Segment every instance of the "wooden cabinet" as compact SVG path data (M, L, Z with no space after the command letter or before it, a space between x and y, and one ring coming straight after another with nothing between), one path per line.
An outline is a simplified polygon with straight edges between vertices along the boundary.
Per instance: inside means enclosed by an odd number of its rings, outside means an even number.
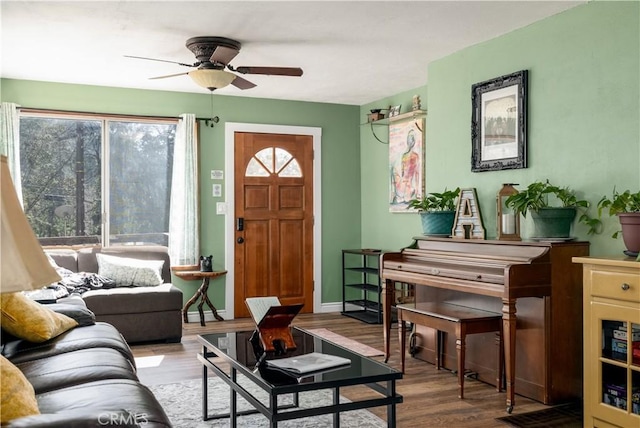
M379 274L379 264L380 250L366 249L348 249L342 251L343 281L342 293L343 299L342 314L373 324L382 324L382 317L381 294L382 286Z
M583 264L584 296L584 425L590 427L640 427L640 263L632 259L576 257L574 262Z

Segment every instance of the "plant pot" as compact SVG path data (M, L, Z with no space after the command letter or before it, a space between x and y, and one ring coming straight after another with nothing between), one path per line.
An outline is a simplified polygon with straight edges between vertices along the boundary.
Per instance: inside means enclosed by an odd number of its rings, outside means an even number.
M640 212L635 212L631 213L621 213L617 214L622 228L622 236L625 246L628 251L637 255L640 250Z
M437 211L421 212L421 217L423 232L424 235L437 236L449 236L451 235L455 218L455 211Z
M534 238L570 238L571 226L576 215L576 209L572 207L548 207L541 208L536 211L531 211L531 215L534 223Z

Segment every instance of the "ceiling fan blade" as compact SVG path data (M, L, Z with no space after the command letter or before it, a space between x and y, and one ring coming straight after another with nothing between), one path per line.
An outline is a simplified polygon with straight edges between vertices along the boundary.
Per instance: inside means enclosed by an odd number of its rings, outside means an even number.
M210 62L215 63L220 63L226 65L234 58L238 55L239 51L236 49L231 48L219 45L216 48L210 58Z
M249 89L250 89L256 86L255 84L239 76L236 76L234 80L233 80L231 84L242 90Z
M270 75L293 76L302 76L303 72L302 68L286 67L270 67L248 66L235 67L235 71L244 74L255 74Z
M171 63L189 67L196 67L200 65L202 63L198 62L194 64L190 64L182 63L174 61L151 58L143 57L136 56L124 55L125 57L130 58L147 60L161 62Z
M153 77L149 79L151 80L162 79L172 77L184 75L188 75L190 73L188 72L183 72L185 73L180 73L168 75Z

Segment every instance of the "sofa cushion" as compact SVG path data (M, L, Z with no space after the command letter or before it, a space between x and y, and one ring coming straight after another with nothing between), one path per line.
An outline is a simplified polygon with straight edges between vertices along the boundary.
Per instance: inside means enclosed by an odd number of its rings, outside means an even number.
M67 269L73 272L78 272L78 260L77 251L73 249L60 247L58 248L44 248L46 255L50 257L59 268Z
M83 294L83 298L88 308L97 316L105 314L133 314L149 312L161 312L175 310L180 310L182 306L182 292L176 287L169 283L165 283L154 287L119 287L114 289L102 290L90 290Z
M26 361L30 361L51 356L82 349L97 348L109 348L117 350L124 356L135 366L134 358L131 350L118 331L111 324L99 322L94 325L72 329L48 341L40 343L34 343L23 340L16 340L5 343L3 349L2 354L15 364Z
M120 287L137 286L154 286L162 284L163 281L161 275L162 269L164 262L160 260L142 260L124 257L114 256L98 253L96 257L98 264L98 274L111 279Z
M108 379L125 379L138 380L135 370L130 361L116 350L108 348L89 348L51 356L44 358L18 363L16 365L28 380L37 394L93 381Z
M21 293L9 293L1 295L1 316L2 328L17 337L34 342L42 342L57 336L62 333L77 326L78 322L71 318L65 315L57 313L42 305L29 299Z
M69 303L55 303L47 304L47 307L54 311L54 312L62 314L76 320L79 326L95 325L95 314L87 308L82 299L78 297L78 298L82 303L82 305Z
M41 415L27 417L14 420L7 426L12 427L68 427L72 426L95 427L115 425L119 427L172 427L171 422L164 411L148 388L136 381L125 379L114 379L97 381L60 389L37 395Z
M160 260L164 261L162 272L163 283L171 283L171 265L167 247L151 245L143 245L139 246L116 246L107 248L95 247L82 248L77 251L77 272L98 272L98 266L96 256L97 253L144 260Z
M32 415L40 414L33 387L22 372L8 360L0 355L0 370L1 388L0 411L0 422L3 426L8 422L14 419Z

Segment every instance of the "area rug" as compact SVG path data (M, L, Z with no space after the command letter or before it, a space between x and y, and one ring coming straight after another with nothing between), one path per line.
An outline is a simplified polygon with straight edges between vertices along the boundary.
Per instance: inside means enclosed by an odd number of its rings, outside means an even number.
M199 428L226 427L230 426L228 418L202 421L202 388L201 379L169 384L149 386L169 417L175 428ZM214 376L209 378L208 402L210 415L228 413L230 393L228 385L218 378ZM341 413L340 420L342 427L370 428L385 427L386 423L375 415L366 410L356 410ZM277 423L279 427L288 428L300 427L307 428L333 427L332 414L291 420ZM331 390L321 390L300 393L300 407L313 407L331 403ZM238 427L248 428L269 427L268 420L260 413L237 417ZM239 382L243 387L260 399L263 403L267 403L267 394L245 378L241 378ZM239 396L238 401L238 412L252 408L247 401ZM291 395L282 396L281 404L288 404L292 403ZM341 403L350 401L341 396Z
M370 357L384 355L382 351L356 341L333 332L325 328L320 328L318 329L308 329L307 331L324 339L364 356Z
M533 428L579 428L583 426L582 407L582 403L571 403L564 405L556 406L549 408L517 415L512 415L498 418L496 419L514 427Z

